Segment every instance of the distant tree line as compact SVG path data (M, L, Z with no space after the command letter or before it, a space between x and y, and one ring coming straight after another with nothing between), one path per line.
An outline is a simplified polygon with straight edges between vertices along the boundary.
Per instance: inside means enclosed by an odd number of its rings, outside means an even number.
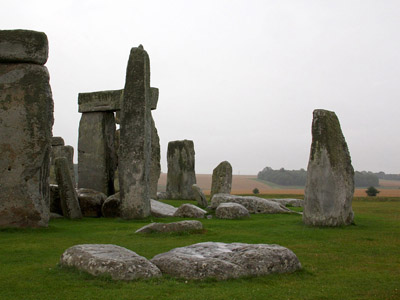
M379 172L377 173L373 173L376 174L379 179L390 180L400 180L400 174L386 174L383 172Z
M303 169L297 170L286 170L282 168L278 170L274 170L270 167L266 167L261 171L258 174L257 178L263 180L280 185L287 186L305 186L307 177L307 171ZM378 173L367 172L365 171L360 172L356 171L354 177L356 187L360 187L379 186L379 179ZM400 180L400 175L395 175L398 176L398 180Z

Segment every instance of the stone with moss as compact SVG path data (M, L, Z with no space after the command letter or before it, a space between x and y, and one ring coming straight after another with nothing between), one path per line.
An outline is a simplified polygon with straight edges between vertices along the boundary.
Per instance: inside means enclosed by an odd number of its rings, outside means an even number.
M335 113L330 111L318 109L314 111L313 115L312 130L312 142L308 167L303 217L304 224L318 226L339 226L352 224L354 216L352 208L352 201L354 190L354 171L351 163L351 159L345 139L342 133L339 121Z
M232 168L231 164L227 161L223 161L213 170L212 179L212 183L210 197L211 199L214 194L224 193L222 194L230 194L232 186Z

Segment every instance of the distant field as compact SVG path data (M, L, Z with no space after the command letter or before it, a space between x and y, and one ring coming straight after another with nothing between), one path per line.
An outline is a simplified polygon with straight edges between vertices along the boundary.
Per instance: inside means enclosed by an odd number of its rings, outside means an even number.
M261 194L304 194L304 188L298 187L285 187L274 184L270 184L264 181L258 181L256 175L233 175L232 194L251 194L254 188L258 188ZM390 197L400 197L400 181L390 180L380 180L380 187L377 188L380 190L379 196ZM206 194L210 194L212 174L196 174L197 183L204 192ZM167 173L162 173L159 182L159 190L165 191L167 177ZM356 188L354 196L366 196L365 192L365 188Z

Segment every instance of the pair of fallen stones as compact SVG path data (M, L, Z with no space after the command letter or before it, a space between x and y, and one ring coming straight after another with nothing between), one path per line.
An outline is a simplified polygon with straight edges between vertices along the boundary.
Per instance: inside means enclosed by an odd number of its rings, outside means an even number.
M233 243L228 244L217 242L206 242L173 249L168 252L156 255L150 261L128 249L116 245L106 244L89 244L77 245L69 248L61 255L60 265L73 267L96 276L107 275L116 280L132 280L144 278L160 277L164 274L185 279L197 279L214 278L221 280L250 276L259 276L274 273L290 273L302 268L296 255L290 249L277 245Z

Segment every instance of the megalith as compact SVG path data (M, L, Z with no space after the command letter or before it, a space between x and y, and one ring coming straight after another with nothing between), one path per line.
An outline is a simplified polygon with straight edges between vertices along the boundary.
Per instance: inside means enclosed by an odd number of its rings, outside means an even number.
M212 179L212 185L211 187L210 200L214 194L222 193L225 194L230 194L232 186L232 168L231 164L227 161L223 161L213 170Z
M150 216L149 178L151 159L151 114L150 69L149 57L142 45L131 49L130 55L127 68L125 85L121 107L120 132L120 140L118 170L121 201L121 216L126 219L141 218Z
M50 159L50 184L57 184L55 173L55 169L54 165L55 163L55 159L59 157L63 157L67 158L68 165L74 187L76 187L75 173L74 168L73 159L74 153L74 149L73 147L69 145L65 145L64 140L60 137L53 137L52 140L52 145Z
M161 169L160 158L161 160L160 147L160 140L158 134L153 117L151 117L151 159L149 179L149 193L151 199L157 199L157 191L159 176L160 178Z
M352 208L352 201L354 190L354 171L351 163L351 159L345 139L342 133L339 121L335 113L330 111L317 109L313 112L312 131L312 142L307 173L307 181L305 191L305 198L303 216L304 223L308 225L319 226L338 226L352 224L354 215Z
M53 102L48 70L44 65L48 56L48 41L45 33L25 30L0 30L0 170L0 227L42 227L48 225L50 200L49 195L49 176L51 143L53 119Z
M196 183L195 168L195 154L193 141L189 140L181 140L179 141L172 141L168 143L167 158L168 171L167 178L167 185L166 190L167 194L170 199L196 199L191 186Z

